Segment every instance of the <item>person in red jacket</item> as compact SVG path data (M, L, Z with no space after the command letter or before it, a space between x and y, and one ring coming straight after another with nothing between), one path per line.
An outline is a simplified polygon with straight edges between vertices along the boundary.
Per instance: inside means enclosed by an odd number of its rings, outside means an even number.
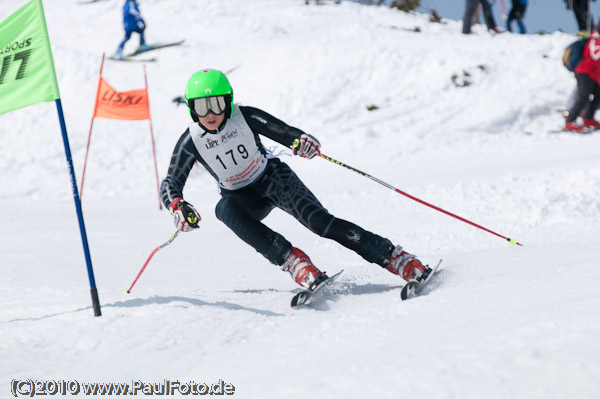
M569 112L564 129L566 131L582 133L590 129L600 129L600 122L594 119L594 115L600 103L600 35L598 32L599 27L597 26L591 35L585 47L581 61L574 71L577 83L578 97L576 101ZM577 125L576 119L584 109L583 120L583 125Z

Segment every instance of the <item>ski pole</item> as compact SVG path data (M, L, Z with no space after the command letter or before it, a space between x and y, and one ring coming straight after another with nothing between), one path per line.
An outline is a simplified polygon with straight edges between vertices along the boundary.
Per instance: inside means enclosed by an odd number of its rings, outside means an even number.
M178 236L181 231L181 230L178 229L171 237L168 241L159 246L154 249L146 261L128 290L125 291L125 294L129 294L139 278L152 258L155 254L157 252L161 249L167 246Z
M505 21L507 18L506 9L505 7L504 0L500 0L500 6L502 14L502 17Z
M424 201L398 189L387 183L377 178L325 155L321 153L317 155L326 160L343 167L370 179L390 189L415 201L464 222L480 229L504 239L511 243L513 245L523 246L516 239L512 239L501 235L480 225L479 225L459 216Z
M591 34L592 26L592 15L591 4L592 0L588 0L587 14L586 19L586 25L587 29L586 30L588 34Z

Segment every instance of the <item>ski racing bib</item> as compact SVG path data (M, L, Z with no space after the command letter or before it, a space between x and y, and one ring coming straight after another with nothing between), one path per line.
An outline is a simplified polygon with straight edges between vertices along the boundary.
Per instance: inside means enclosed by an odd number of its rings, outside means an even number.
M267 159L257 144L255 136L238 107L234 105L232 117L226 123L224 129L216 134L207 133L196 123L190 124L189 129L194 144L201 157L211 170L217 177L219 185L223 188L233 190L247 186L259 177L267 165Z

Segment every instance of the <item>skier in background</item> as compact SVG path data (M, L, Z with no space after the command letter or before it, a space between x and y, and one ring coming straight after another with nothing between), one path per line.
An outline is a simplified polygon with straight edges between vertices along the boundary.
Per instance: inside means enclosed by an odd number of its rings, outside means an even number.
M284 237L261 222L275 207L284 210L317 235L331 239L352 250L369 262L374 263L406 280L426 278L432 270L399 246L394 246L390 240L365 230L355 224L332 216L297 176L290 167L267 151L261 141L261 134L293 150L293 154L310 160L319 154L320 144L315 137L288 125L260 109L234 104L232 87L224 74L220 71L208 69L194 73L188 81L185 98L192 121L179 139L174 149L167 175L161 185L161 200L173 215L176 228L184 232L199 228L200 216L194 207L183 199L183 190L190 171L197 161L218 181L221 197L215 209L217 218L227 225L237 236L251 246L273 264L290 273L293 280L304 288L309 288L327 278L303 251L295 247Z
M516 20L517 24L519 28L519 34L526 34L526 28L523 20L526 12L527 0L512 0L512 7L509 13L506 24L508 31L512 32L512 22Z
M488 29L493 31L496 33L502 33L497 27L492 13L492 9L490 4L488 0L466 0L466 4L465 11L463 19L463 25L462 34L470 34L473 22L473 18L477 9L479 2L483 8L484 18Z
M584 49L581 61L574 71L577 84L578 97L568 113L564 129L566 131L581 133L585 132L589 129L600 129L600 123L594 119L594 115L600 103L600 38L598 31L600 27L596 27L592 32L588 41ZM583 110L583 125L578 125L575 121Z
M586 38L590 30L593 25L593 19L591 15L591 10L589 10L589 4L590 0L564 0L568 9L572 9L578 24L579 32L580 36L585 36ZM588 24L588 18L589 20L589 27Z
M145 22L141 15L137 1L138 0L126 0L123 6L123 24L125 32L125 37L119 45L113 57L119 59L124 59L123 50L126 43L131 37L132 33L138 33L140 36L140 44L137 51L142 51L150 49L152 47L146 44L145 45L144 31L146 27Z

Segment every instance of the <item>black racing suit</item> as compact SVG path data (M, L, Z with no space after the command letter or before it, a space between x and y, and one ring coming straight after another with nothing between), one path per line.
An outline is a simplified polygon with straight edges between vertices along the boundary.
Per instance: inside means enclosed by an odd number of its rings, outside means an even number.
M216 207L216 216L240 237L275 265L283 264L292 247L291 243L280 234L272 230L261 222L275 207L284 210L313 232L320 236L332 239L362 256L365 260L386 267L394 247L390 240L365 230L355 224L332 216L290 168L277 158L269 158L266 150L262 144L259 135L265 136L289 148L294 140L305 134L300 130L290 126L261 110L251 107L235 106L234 118L238 123L235 129L230 126L229 120L217 131L208 132L193 124L181 136L174 149L167 175L161 185L161 199L167 208L176 198L183 198L183 187L196 160L200 163L219 181L222 197ZM250 158L252 142L237 141L241 131L249 128L258 149L257 161L231 178L224 179L220 169L231 166L223 161L235 162L236 167L243 156ZM257 176L240 187L231 188L230 181L245 178L259 161L266 164ZM221 153L211 152L216 147L229 145L231 150Z
M583 119L593 119L594 115L600 104L600 85L596 82L586 73L575 73L575 77L577 82L578 97L570 110L566 120L566 122L574 122L583 110Z

